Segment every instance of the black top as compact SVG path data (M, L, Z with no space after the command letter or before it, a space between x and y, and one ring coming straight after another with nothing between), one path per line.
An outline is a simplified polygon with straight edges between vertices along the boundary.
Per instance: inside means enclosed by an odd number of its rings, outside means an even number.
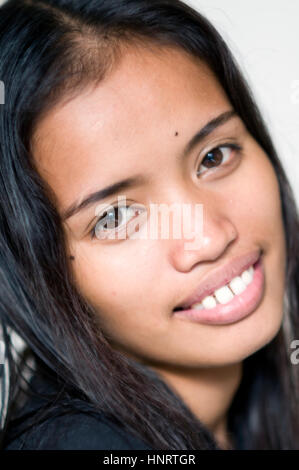
M3 450L121 450L127 450L152 449L149 445L129 434L119 425L104 413L100 412L88 413L88 402L75 398L76 407L66 408L63 404L63 399L59 399L59 390L54 387L53 382L49 381L44 377L35 375L30 381L32 392L23 407L12 418L9 422L3 445ZM55 413L45 414L50 401L38 394L45 391L47 393L50 391L56 393ZM43 412L45 417L41 419Z

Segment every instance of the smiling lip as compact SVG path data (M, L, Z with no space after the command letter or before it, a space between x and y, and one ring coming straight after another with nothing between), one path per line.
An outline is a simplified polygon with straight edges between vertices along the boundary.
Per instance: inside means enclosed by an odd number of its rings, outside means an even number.
M228 283L235 277L240 275L244 271L257 262L261 255L261 250L256 250L244 255L233 258L232 260L223 267L214 270L206 276L194 292L180 304L175 307L177 309L178 307L185 310L192 306L194 304L199 302L207 296L214 293L212 292Z
M241 294L235 295L232 300L225 304L217 304L215 308L198 310L192 309L178 311L173 313L176 317L188 319L197 322L205 324L223 325L236 322L244 318L254 311L256 310L263 296L264 292L265 278L264 271L261 256L253 266L254 270L253 280Z

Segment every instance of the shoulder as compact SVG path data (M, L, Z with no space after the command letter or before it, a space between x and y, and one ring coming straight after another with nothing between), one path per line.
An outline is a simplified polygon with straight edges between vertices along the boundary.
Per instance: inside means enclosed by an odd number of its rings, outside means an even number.
M149 445L145 443L140 439L126 432L120 422L102 412L92 409L85 400L70 396L66 402L63 398L60 385L42 374L36 374L30 381L30 390L27 401L8 423L2 446L3 450L14 450L18 449L31 450L100 450L151 449Z
M51 417L40 423L32 427L5 445L4 450L22 449L27 450L127 450L151 449L147 444L125 432L121 427L116 425L113 421L100 413L96 416L77 410L71 413L58 415Z

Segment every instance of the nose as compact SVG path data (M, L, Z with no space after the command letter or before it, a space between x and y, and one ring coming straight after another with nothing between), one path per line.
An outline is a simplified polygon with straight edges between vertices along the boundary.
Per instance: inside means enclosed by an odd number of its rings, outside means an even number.
M191 270L196 264L205 262L214 261L223 255L231 244L237 239L238 235L237 229L232 219L232 214L225 212L225 208L221 208L221 205L217 204L217 197L215 202L211 204L211 200L201 200L202 214L200 227L202 232L198 235L195 231L193 220L191 229L193 237L190 239L190 231L181 229L182 236L180 238L169 240L168 252L170 261L177 271L186 272ZM194 242L197 236L197 243ZM193 202L192 208L195 206ZM193 209L192 214L195 214Z

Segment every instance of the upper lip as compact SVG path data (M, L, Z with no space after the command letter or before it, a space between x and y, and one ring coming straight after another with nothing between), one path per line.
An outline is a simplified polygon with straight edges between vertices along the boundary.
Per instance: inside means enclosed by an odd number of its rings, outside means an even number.
M255 251L235 257L223 266L215 269L207 274L192 294L186 298L179 304L174 309L180 308L185 309L196 303L200 302L202 299L211 294L218 288L222 287L251 266L257 262L261 254L261 250L255 250Z

